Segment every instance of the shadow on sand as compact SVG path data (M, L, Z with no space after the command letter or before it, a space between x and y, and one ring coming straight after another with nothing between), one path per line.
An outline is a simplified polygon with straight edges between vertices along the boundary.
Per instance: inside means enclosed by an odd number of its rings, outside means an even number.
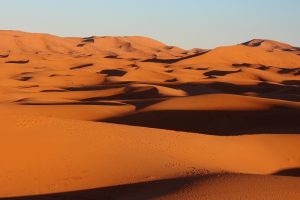
M138 126L164 129L188 132L192 132L213 135L226 136L258 134L258 133L279 134L283 134L287 133L292 134L300 134L300 126L296 125L299 123L300 115L300 110L286 107L274 107L268 110L250 111L236 111L232 110L228 111L213 110L209 111L174 110L154 111L135 113L131 114L131 115L108 119L105 122Z
M300 177L300 168L290 168L292 169L287 169L281 170L273 174L273 175L288 176Z
M164 195L171 193L178 190L183 187L187 184L190 184L197 180L201 179L201 177L191 177L187 178L181 178L161 180L148 182L124 185L102 188L86 190L79 191L58 193L54 194L50 194L31 196L20 197L4 198L0 198L2 200L133 200L150 199L157 198Z

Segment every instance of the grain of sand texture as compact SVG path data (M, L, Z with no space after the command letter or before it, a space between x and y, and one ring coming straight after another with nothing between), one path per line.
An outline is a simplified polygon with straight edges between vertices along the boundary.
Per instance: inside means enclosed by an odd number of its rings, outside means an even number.
M0 160L0 199L38 200L67 199L105 200L120 199L136 200L151 199L177 200L244 199L300 199L300 48L274 41L257 39L241 44L213 49L197 49L187 50L167 45L146 37L107 37L66 38L45 34L28 33L16 31L0 31Z

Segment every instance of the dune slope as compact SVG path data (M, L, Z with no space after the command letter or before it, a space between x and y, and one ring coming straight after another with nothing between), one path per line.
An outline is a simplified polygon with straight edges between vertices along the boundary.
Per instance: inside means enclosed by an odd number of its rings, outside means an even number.
M17 31L0 31L0 192L0 198L19 199L201 199L299 199L300 137L299 119L300 115L300 63L299 48L275 41L257 39L237 45L216 48L211 50L199 49L184 50L149 38L137 36L104 37L96 36L84 37L61 37L47 34L29 33Z

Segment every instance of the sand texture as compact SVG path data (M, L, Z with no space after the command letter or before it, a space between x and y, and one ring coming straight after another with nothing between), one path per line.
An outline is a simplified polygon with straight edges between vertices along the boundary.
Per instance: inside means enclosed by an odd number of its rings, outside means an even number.
M167 45L155 40L141 36L115 37L101 37L95 36L83 38L69 37L14 31L0 31L0 199L39 200L65 199L104 200L136 200L151 199L174 200L245 200L295 200L300 199L300 48L270 40L255 39L241 44L211 49L195 49L189 50Z

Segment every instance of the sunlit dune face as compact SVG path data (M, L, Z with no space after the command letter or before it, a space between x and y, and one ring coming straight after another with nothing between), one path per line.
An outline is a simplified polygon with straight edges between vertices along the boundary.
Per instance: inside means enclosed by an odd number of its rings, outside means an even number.
M275 41L255 39L239 45L215 48L211 50L199 49L186 50L144 37L104 37L66 38L45 34L37 34L13 31L0 31L0 38L0 155L0 197L23 197L19 199L57 198L78 199L189 199L218 199L220 194L226 199L260 199L266 197L270 199L299 199L300 135L300 63L299 48Z

